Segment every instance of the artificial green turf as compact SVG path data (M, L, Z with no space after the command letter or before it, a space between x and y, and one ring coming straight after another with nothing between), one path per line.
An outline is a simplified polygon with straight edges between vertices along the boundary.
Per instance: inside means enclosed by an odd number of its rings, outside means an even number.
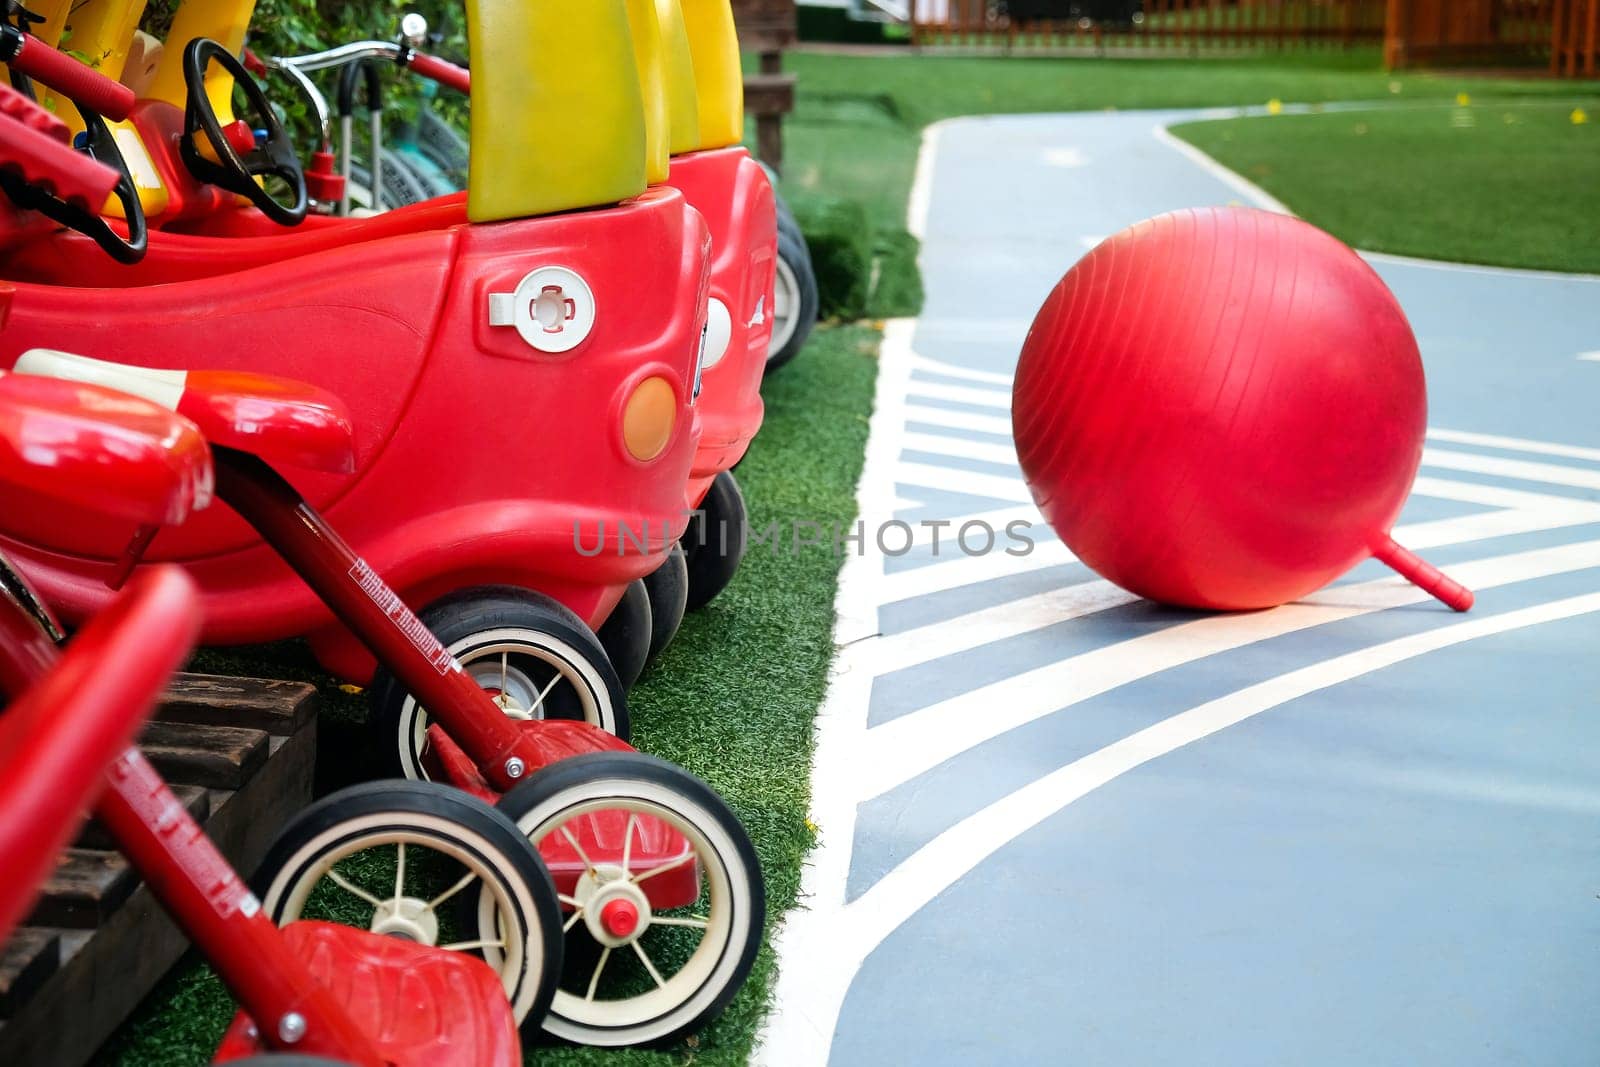
M753 546L731 586L707 608L686 618L678 637L630 694L636 746L676 762L708 780L729 803L752 835L766 879L769 921L779 919L795 902L802 859L814 840L806 821L814 712L821 701L832 656L833 599L840 563L830 545L792 551L792 538L778 552L768 545ZM862 466L879 334L868 327L821 327L801 355L765 386L768 419L737 473L757 530L812 522L848 526L855 516L855 486ZM192 965L167 978L104 1052L103 1063L168 1067L206 1062L234 1009L224 989L205 967ZM725 1014L689 1043L675 1049L616 1052L560 1047L534 1049L529 1061L557 1065L733 1064L745 1063L771 990L774 962L770 947L764 947L749 981ZM296 646L280 646L248 656L208 654L199 665L214 670L247 662L252 670L315 678ZM360 704L321 679L336 703L328 719L335 743L323 745L323 763L358 738Z
M1188 124L1173 131L1278 198L1302 217L1355 246L1369 250L1473 263L1600 273L1600 97L1582 101L1592 121L1574 124L1575 102L1473 99L1472 105L1290 115Z

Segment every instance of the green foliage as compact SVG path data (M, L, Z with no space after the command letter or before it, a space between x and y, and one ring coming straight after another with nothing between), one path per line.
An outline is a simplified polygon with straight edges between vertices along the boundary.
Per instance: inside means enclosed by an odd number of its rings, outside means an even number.
M439 40L429 48L450 59L467 56L465 16L461 4L395 0L260 0L251 22L248 45L262 56L304 54L360 39L393 40L402 16L414 10L428 18L431 33ZM289 81L280 77L271 78L267 89L290 123L302 151L309 151L315 134L307 103ZM386 99L396 122L413 121L425 83L420 78L396 76L387 80ZM164 40L180 0L151 0L141 22L141 29ZM467 99L445 92L438 97L436 109L461 130L466 128ZM335 83L333 74L318 75L319 86L331 97Z

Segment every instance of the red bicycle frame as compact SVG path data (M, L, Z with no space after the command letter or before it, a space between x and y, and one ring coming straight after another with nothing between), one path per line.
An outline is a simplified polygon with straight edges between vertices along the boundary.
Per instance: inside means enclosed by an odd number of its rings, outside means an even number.
M135 745L112 761L93 811L178 926L212 964L241 1007L262 1026L267 1045L379 1067L384 1061L354 1022L292 954L259 903ZM142 694L145 709L186 655L198 626L193 587L178 568L161 567L142 574L111 610L84 629L63 660L42 654L46 642L38 616L9 592L0 599L0 677L8 687L27 682L27 695L4 718L26 724L42 713L56 716L49 738L55 750L81 766L92 766L93 733L79 734L75 726L100 709ZM72 822L29 819L35 850L70 832ZM22 787L41 797L60 791L56 779L30 776Z
M490 801L565 751L556 734L584 732L585 749L610 748L627 750L627 745L588 723L546 720L524 726L506 716L486 691L465 672L433 634L286 479L260 458L232 448L215 448L218 496L243 517L327 604L341 622L389 668L444 730L429 730L435 750L434 766L455 785ZM477 774L470 774L460 760L448 758L451 741L464 753Z

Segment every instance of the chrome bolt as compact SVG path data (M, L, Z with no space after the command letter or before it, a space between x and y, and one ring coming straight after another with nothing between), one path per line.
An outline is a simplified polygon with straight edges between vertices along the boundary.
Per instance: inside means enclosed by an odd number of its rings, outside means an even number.
M425 17L417 12L411 12L404 16L401 22L401 38L412 48L420 47L426 40L428 32L428 23Z
M284 1015L279 1022L278 1033L280 1040L287 1044L296 1044L306 1035L307 1025L304 1016L297 1012L291 1012Z
M504 768L507 776L514 780L520 779L524 774L526 770L526 766L524 762L521 758L513 756L506 761Z

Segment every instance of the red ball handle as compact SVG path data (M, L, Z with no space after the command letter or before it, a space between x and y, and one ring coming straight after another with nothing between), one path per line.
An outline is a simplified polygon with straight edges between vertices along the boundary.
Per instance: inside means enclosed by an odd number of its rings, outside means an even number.
M1456 611L1463 612L1470 610L1475 601L1474 593L1386 535L1374 547L1373 556L1392 568L1403 577Z

